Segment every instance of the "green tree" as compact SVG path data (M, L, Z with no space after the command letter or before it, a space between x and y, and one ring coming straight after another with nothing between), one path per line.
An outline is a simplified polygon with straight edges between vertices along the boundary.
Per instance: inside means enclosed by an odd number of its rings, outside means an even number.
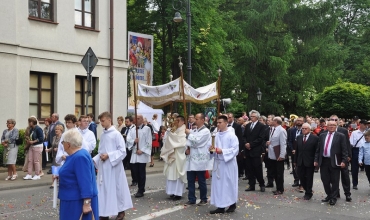
M362 118L368 118L370 115L370 104L368 101L370 97L370 89L366 86L359 84L347 82L343 82L339 81L338 83L332 86L325 88L323 92L318 95L312 104L312 106L315 110L318 115L324 117L328 117L333 114L336 114L340 117L347 118L351 118L356 115Z

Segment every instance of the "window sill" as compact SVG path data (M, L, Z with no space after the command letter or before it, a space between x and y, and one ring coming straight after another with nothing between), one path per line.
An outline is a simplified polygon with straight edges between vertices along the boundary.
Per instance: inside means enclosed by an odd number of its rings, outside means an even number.
M97 32L101 32L98 30L96 30L92 28L86 27L75 25L75 28L78 29L90 31Z
M33 17L29 16L28 19L31 20L42 22L52 24L58 25L59 23L54 22L50 20L43 19L35 17Z

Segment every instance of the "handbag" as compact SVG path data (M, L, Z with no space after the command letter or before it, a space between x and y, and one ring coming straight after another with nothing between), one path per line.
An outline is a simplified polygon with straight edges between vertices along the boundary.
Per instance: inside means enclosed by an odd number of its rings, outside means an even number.
M84 214L82 211L80 218L78 219L81 220L82 220L82 218ZM95 218L92 210L91 214L92 212L92 220L95 220Z
M15 140L15 144L18 145L22 145L24 141L23 140L21 137L19 137Z

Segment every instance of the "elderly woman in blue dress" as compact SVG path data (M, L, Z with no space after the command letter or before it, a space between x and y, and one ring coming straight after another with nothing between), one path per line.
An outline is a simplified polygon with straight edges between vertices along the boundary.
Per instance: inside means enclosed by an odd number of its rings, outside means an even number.
M81 214L83 220L91 220L93 214L95 219L99 219L98 202L98 194L95 173L95 169L90 154L86 150L81 148L83 140L82 136L76 128L68 131L64 134L62 143L65 151L68 155L63 166L62 165L59 171L59 177L52 177L55 178L59 178L59 192L58 196L60 200L60 220L71 219L80 219Z
M6 124L8 128L4 130L1 139L1 144L3 145L4 149L4 164L7 164L8 171L8 175L5 180L14 180L16 179L18 175L17 174L15 165L16 163L18 151L18 147L15 143L19 136L19 132L17 128L15 128L16 121L13 119L8 119Z

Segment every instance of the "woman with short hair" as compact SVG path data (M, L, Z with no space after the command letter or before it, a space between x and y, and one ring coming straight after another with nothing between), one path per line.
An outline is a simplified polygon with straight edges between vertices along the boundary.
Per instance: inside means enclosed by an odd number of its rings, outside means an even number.
M81 148L83 140L82 136L78 130L73 129L66 132L63 136L63 140L62 143L65 151L68 155L63 166L62 165L59 171L59 177L54 176L53 178L59 178L59 192L58 196L60 200L60 220L69 219L76 219L91 220L94 214L95 219L99 219L98 200L98 194L95 173L95 169L93 162L89 153ZM82 219L80 217L83 212Z
M5 161L2 162L7 165L8 171L8 175L5 180L15 180L18 176L16 170L15 164L17 159L18 147L15 142L19 137L19 132L17 128L15 128L16 121L13 119L8 119L6 125L7 123L7 129L4 130L1 139L1 144L3 145L4 149L3 153L5 157L4 156Z
M119 131L120 133L124 126L126 125L122 122L124 122L124 118L122 116L118 116L120 117L117 117L117 123L119 124L115 125L115 128Z
M37 120L33 117L28 118L28 120L30 128L30 132L29 141L28 139L26 143L30 145L28 153L28 174L22 179L29 180L39 180L40 178L41 163L40 165L41 154L43 149L43 144L44 136L43 131L37 124ZM32 177L33 170L33 166L35 169L35 175Z

